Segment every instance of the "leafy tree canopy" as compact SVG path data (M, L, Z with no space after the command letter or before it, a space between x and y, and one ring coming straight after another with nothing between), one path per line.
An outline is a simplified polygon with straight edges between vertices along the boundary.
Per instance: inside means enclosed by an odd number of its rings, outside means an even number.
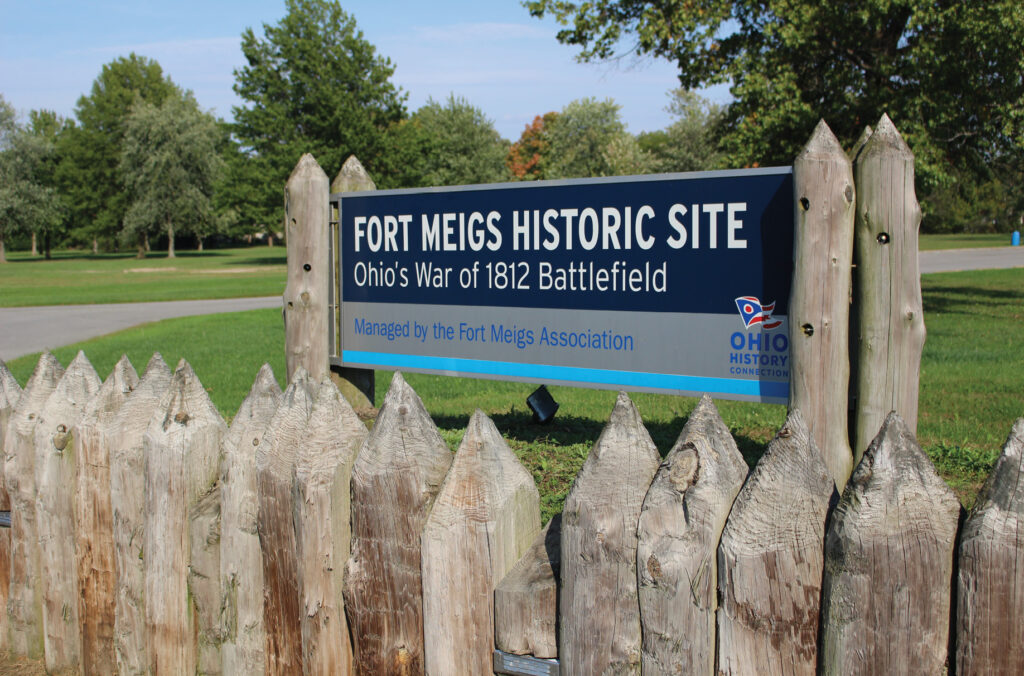
M349 155L355 154L382 188L390 185L377 166L386 164L383 154L390 148L384 137L388 128L405 117L404 96L390 81L394 68L389 60L380 56L336 0L286 0L287 15L275 25L264 24L262 37L249 28L242 34L242 50L247 64L236 71L234 90L246 103L234 109L236 137L255 163L257 183L255 201L243 206L250 211L249 218L276 227L280 218L282 188L302 153L311 152L332 178Z
M480 109L473 106L465 99L456 97L452 93L444 104L431 99L412 116L412 122L421 127L426 147L423 186L443 186L488 183L503 181L507 176L504 160L508 150L508 144L495 129L492 121L488 119Z
M160 105L138 101L125 121L124 139L119 167L131 201L125 220L124 238L132 239L164 229L168 236L168 256L174 257L175 232L186 231L196 234L201 239L216 228L212 198L213 188L224 163L217 148L223 137L216 118L200 110L191 93L169 98Z
M722 168L723 158L719 148L716 133L723 116L723 108L694 93L680 88L672 91L667 111L676 119L664 130L640 134L637 140L640 148L650 154L652 172L688 172Z
M919 180L927 193L953 180L957 167L965 167L976 177L1017 159L1024 148L1024 4L1017 0L768 0L590 0L530 0L524 3L535 17L551 14L567 27L557 35L561 42L580 46L582 59L610 58L624 43L636 54L667 58L678 64L680 84L688 90L728 81L734 99L725 112L724 142L730 164L790 164L821 117L849 147L864 128L888 111L917 155Z
M546 178L594 177L644 173L648 172L647 159L636 145L636 141L626 130L620 116L620 106L610 99L599 101L590 97L570 102L553 120L547 133L549 141L547 157L544 161Z

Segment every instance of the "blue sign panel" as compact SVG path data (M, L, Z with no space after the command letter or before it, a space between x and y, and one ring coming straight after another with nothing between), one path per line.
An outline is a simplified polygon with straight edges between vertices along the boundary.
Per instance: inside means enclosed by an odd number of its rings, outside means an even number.
M336 329L341 345L336 364L590 386L700 394L749 400L784 402L788 395L788 338L786 318L792 267L793 195L791 168L506 184L441 189L381 191L334 195L340 207L336 247L340 303Z

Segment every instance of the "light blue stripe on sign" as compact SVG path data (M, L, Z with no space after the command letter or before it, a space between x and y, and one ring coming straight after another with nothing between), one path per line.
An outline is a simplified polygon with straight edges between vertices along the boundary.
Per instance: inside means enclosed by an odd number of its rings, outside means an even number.
M755 397L768 397L785 400L788 396L789 384L785 382L749 380L623 371L455 358L344 350L342 354L342 361L348 364L361 364L398 369L404 368L467 374L504 376L539 381L571 381L581 383L612 385L628 388L651 388L702 393L734 394Z

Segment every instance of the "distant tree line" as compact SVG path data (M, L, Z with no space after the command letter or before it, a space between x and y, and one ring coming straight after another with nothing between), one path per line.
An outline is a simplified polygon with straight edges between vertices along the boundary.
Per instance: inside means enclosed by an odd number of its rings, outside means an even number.
M504 141L481 110L454 94L408 113L407 95L391 82L395 66L372 46L336 0L287 0L284 19L241 35L246 65L236 70L234 89L244 103L233 110L233 122L220 121L165 75L157 62L133 53L105 65L69 120L45 110L31 110L23 121L0 94L0 262L11 240L47 254L54 245L145 253L158 237L173 257L176 237L186 235L200 247L212 235L235 239L281 230L282 187L301 154L311 152L330 175L354 153L382 188L689 171L790 164L820 116L851 146L862 127L889 111L918 156L918 192L926 212L923 229L935 231L1007 231L1019 226L1024 207L1024 66L1024 5L1016 1L837 3L827 6L807 0L784 3L603 0L581 4L559 0L526 2L534 15L553 14L567 26L558 39L581 46L583 59L610 57L624 34L634 34L637 53L672 59L679 65L681 88L669 93L667 108L674 120L663 130L631 135L612 99L584 98L536 117L514 142ZM733 102L715 105L691 90L719 82L731 82Z

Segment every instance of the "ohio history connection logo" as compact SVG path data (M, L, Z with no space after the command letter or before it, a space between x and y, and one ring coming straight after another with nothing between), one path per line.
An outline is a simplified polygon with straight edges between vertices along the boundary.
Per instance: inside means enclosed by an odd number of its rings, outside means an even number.
M763 303L755 296L743 296L735 299L736 306L747 331L735 331L730 338L730 373L736 375L749 375L776 378L788 378L788 337L785 332L769 333L783 324L782 320L772 317L776 302Z

